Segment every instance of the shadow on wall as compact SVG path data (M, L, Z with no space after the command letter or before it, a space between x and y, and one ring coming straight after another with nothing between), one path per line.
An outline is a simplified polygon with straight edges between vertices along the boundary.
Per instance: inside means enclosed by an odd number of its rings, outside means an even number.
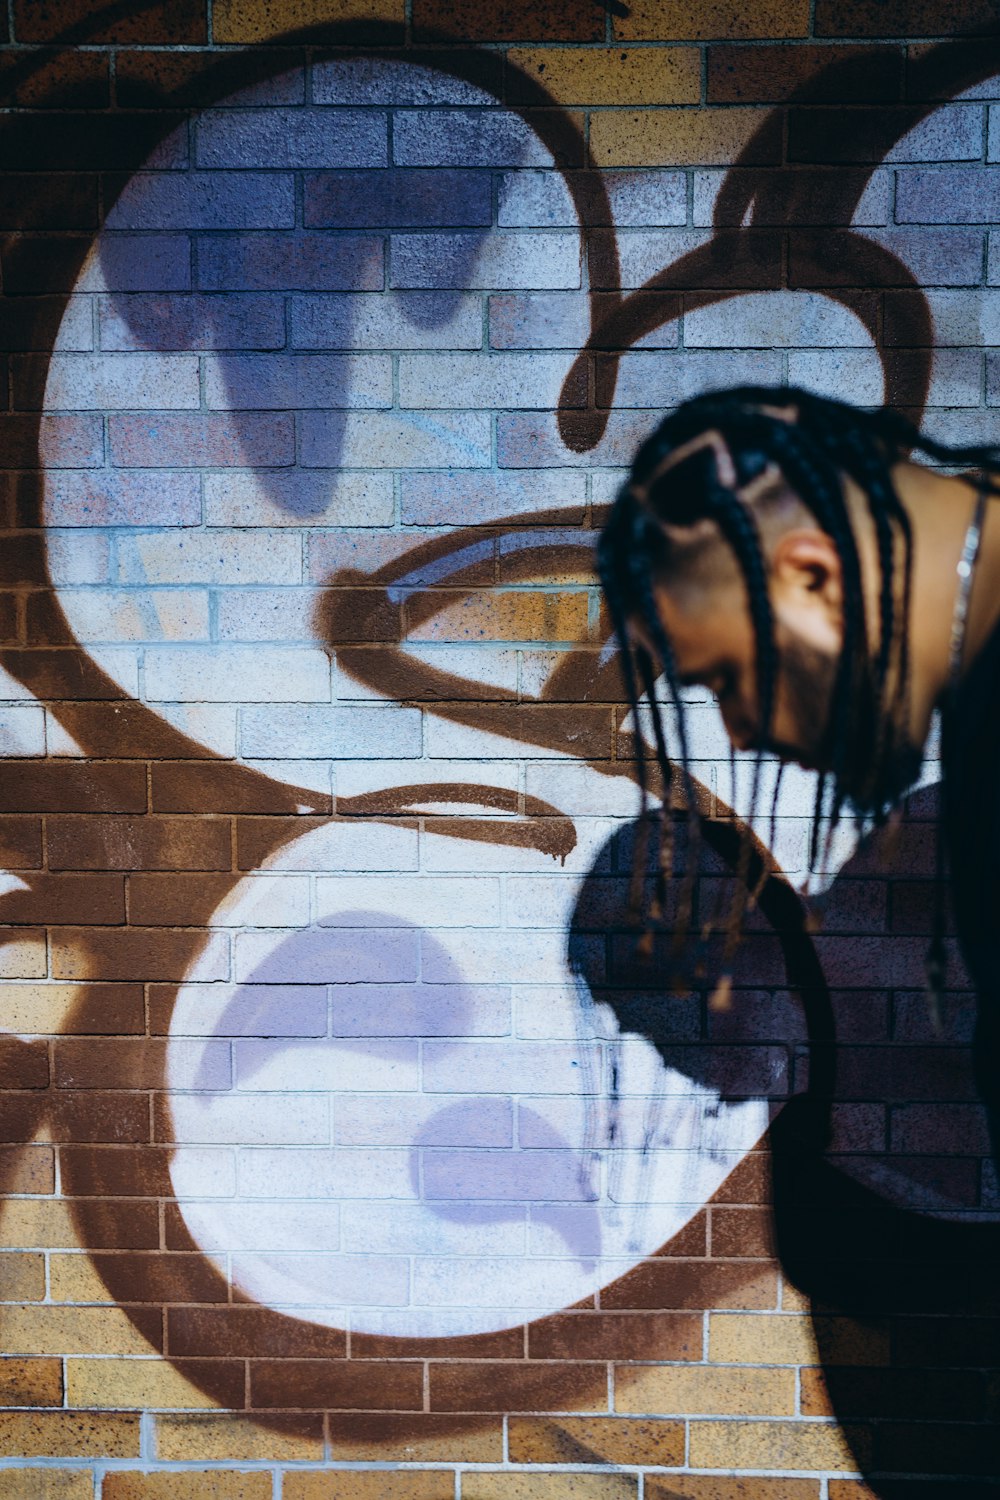
M752 921L738 957L733 1008L714 1014L699 994L700 1036L678 1038L675 1015L695 997L663 1000L671 965L669 935L651 961L640 962L625 913L609 914L596 870L584 885L571 928L570 955L585 978L593 963L595 931L605 936L608 978L594 971L589 982L595 1001L612 1009L623 1032L639 1033L655 1043L665 1063L727 1099L760 1091L788 1072L795 1090L787 1101L770 1087L778 1111L771 1128L774 1245L786 1275L810 1299L813 1330L822 1368L802 1370L802 1415L835 1414L866 1480L884 1498L993 1494L1000 1461L997 1377L1000 1366L1000 1202L984 1112L976 1097L970 1046L976 1001L952 944L949 984L940 1033L931 1023L921 985L923 955L932 929L936 787L912 796L893 852L882 834L868 839L839 874L826 901L824 928L811 959L791 891L766 888L761 902L776 920L790 983L802 982L801 1005L784 989L775 942L760 917ZM718 910L720 887L732 887L720 854L733 858L734 826L707 823L695 888L693 933ZM610 840L611 868L630 869L632 829ZM718 938L711 938L703 955L710 985ZM683 875L687 828L677 825ZM690 939L680 960L691 965Z
M823 1370L803 1386L810 1411L825 1412L824 1384L863 1469L892 1500L921 1486L891 1475L915 1471L951 1476L923 1489L935 1495L996 1470L995 1393L988 1370L997 1348L995 1229L974 1219L997 1200L995 1182L967 1150L978 1119L964 1039L972 1003L953 994L951 1042L927 1035L919 990L921 904L929 888L929 828L914 805L902 880L886 882L859 858L838 880L826 935L815 945L802 942L788 888L772 884L762 904L775 933L756 932L744 947L742 1003L724 1018L665 1004L649 974L635 975L594 864L573 932L605 933L612 946L613 983L594 986L625 1028L651 1037L665 1060L730 1101L763 1092L782 1100L793 1068L811 1062L809 1090L785 1106L773 1129L777 1244L789 1274L811 1297ZM252 869L295 832L296 810L329 815L329 798L217 760L101 674L47 597L42 538L24 532L7 554L17 584L31 583L34 652L11 647L2 657L10 672L57 706L86 756L119 764L55 763L20 772L20 793L61 814L63 845L92 843L98 868L76 879L83 960L111 984L95 985L76 1019L81 1032L135 1033L130 1068L101 1064L116 1090L73 1085L73 1068L49 1091L45 1043L12 1047L16 1083L2 1105L9 1140L28 1140L51 1106L66 1184L100 1273L155 1348L168 1328L170 1356L194 1356L189 1372L226 1405L243 1400L245 1353L298 1356L317 1384L291 1392L293 1404L334 1405L356 1374L343 1368L344 1336L262 1308L233 1304L172 1209L163 1118L152 1142L146 1089L161 1087L164 1033L177 984L201 949L215 904L230 888L230 816L245 814L240 855ZM997 68L997 44L991 40L930 50L911 62L911 105L855 109L852 132L829 131L829 112L797 111L791 140L800 164L780 168L777 110L726 178L710 241L623 296L606 194L569 117L509 68L561 170L556 186L587 236L592 286L569 373L537 397L572 452L589 452L609 423L621 353L688 307L782 286L787 248L790 286L824 290L876 331L882 290L893 286L892 347L879 347L889 397L919 416L927 394L932 338L925 296L900 260L848 226L866 183L895 140L947 97ZM306 390L277 352L248 370L239 327L185 323L178 300L155 303L126 275L105 309L122 349L219 353L218 409L239 453L284 524L318 516L352 431L343 369L324 352L364 347L343 303L303 348L315 383ZM47 294L72 289L91 220L79 209L81 232L42 256L30 235L4 249L5 304L1 338L12 349L33 317L30 347L45 348L53 308ZM463 287L484 251L474 171L419 167L429 191L409 209L411 231L464 230L447 275ZM136 869L140 881L169 860L179 867L172 945L120 924L111 869ZM352 167L316 183L314 228L340 234L383 228L374 171ZM280 265L280 290L365 292L366 262L356 241L338 272L317 233L303 233ZM205 228L196 295L227 285L256 298L273 256L243 256L236 225L225 219ZM309 472L287 487L254 443L297 405L313 443ZM407 300L406 348L432 345L463 305L453 286L425 285ZM565 1409L581 1385L565 1353L573 1314L530 1329L530 1351L570 1370L534 1400ZM101 165L134 171L157 144L161 116L119 117ZM503 1403L496 1363L524 1345L508 1330L435 1351L478 1356L482 1383ZM443 673L423 697L453 699L453 718L482 717L482 687ZM123 458L159 460L165 432L112 418ZM664 1255L651 1269L652 1299L619 1306L705 1306L701 1287L673 1304L664 1289L674 1267ZM732 825L717 825L701 891L707 901L735 847ZM47 923L57 886L32 875L19 920ZM13 115L3 126L10 161L29 166L32 117ZM25 528L39 525L37 478L19 476L16 514ZM213 102L239 86L242 58L209 75L201 96ZM566 720L578 726L594 681L584 673L564 699ZM496 95L486 54L459 62L447 63ZM198 814L197 855L165 823L171 814ZM38 361L28 362L15 406L39 406ZM288 1400L281 1371L262 1371L262 1405ZM845 933L871 921L871 949L836 932L837 901L849 912ZM413 179L391 181L387 221L397 225ZM838 97L831 68L792 105ZM354 1354L407 1354L406 1340L353 1342ZM205 134L217 177L245 166L221 163L221 121ZM166 1201L170 1254L121 1255L160 1246L157 1197ZM859 989L890 952L894 979L884 990ZM35 206L19 176L16 227L30 227ZM153 978L149 1037L133 981ZM595 403L580 409L580 371L593 359ZM36 463L34 417L23 411L27 452ZM134 816L130 850L116 827L122 813ZM147 817L146 760L153 760L153 817ZM806 994L807 1029L786 988ZM387 1373L409 1381L415 1366L402 1360ZM136 186L119 213L144 207ZM627 868L627 837L609 852ZM470 1366L461 1366L462 1400L469 1401ZM164 896L148 882L147 911ZM453 519L414 510L429 525ZM658 1347L625 1356L664 1358Z

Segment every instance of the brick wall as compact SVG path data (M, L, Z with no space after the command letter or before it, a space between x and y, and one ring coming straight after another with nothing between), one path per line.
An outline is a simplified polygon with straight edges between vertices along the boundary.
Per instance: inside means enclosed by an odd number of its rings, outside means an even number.
M1000 31L988 0L749 0L743 4L389 0L179 0L100 6L92 0L14 0L1 26L0 797L0 1497L54 1500L848 1500L991 1493L999 1475L995 1219L1000 1203L967 1053L975 1009L954 950L942 1028L932 1026L920 987L934 900L935 758L890 848L839 842L822 934L805 932L793 890L806 873L809 778L784 778L769 880L741 951L731 1012L670 988L668 954L641 961L626 917L637 800L628 722L592 570L593 539L637 444L665 409L711 384L788 381L874 405L886 398L948 440L994 440L1000 307ZM695 918L714 974L747 784L734 785L713 705L693 694L689 718L706 842L694 851L677 821L678 870L694 865Z

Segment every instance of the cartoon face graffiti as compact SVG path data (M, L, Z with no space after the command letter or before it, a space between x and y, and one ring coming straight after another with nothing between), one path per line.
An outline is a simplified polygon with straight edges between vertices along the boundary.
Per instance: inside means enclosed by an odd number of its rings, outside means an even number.
M156 759L138 805L104 820L105 867L130 870L130 930L105 943L67 936L56 956L65 978L138 977L149 983L150 1037L116 1083L153 1092L154 1131L117 1155L119 1207L100 1197L113 1177L103 1147L68 1158L65 1179L91 1244L123 1248L134 1200L166 1201L164 1258L148 1275L170 1312L171 1350L208 1355L215 1330L254 1304L275 1314L292 1353L342 1353L334 1334L484 1339L586 1299L650 1259L689 1222L766 1127L769 1098L785 1092L785 1052L762 1047L741 1090L694 1082L637 1029L629 1040L579 980L613 964L627 868L614 843L635 813L627 745L612 708L620 695L587 559L592 524L654 412L688 383L773 377L770 354L720 352L672 351L676 329L664 309L612 337L602 281L615 222L655 214L626 173L602 184L561 124L507 108L468 79L403 63L356 58L316 66L311 108L237 97L192 119L124 187L69 300L44 388L44 510L51 577L69 631L104 674L106 701L64 708L49 747L58 754ZM603 927L578 933L573 972L566 937L592 876L609 904ZM703 703L696 751L711 795L723 740ZM648 375L650 359L680 386L659 386L652 407L612 405ZM607 350L642 342L614 395ZM836 306L835 337L867 338L855 315ZM100 1269L117 1296L126 1256L104 1256ZM68 871L80 855L69 828L56 855ZM802 868L791 817L783 869ZM186 1304L226 1304L198 1320ZM708 230L677 247L696 256Z

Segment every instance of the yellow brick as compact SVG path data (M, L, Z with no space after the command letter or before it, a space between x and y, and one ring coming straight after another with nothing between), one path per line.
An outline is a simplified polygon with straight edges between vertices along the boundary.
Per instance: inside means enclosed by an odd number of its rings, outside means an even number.
M691 1422L689 1464L694 1468L763 1469L772 1472L803 1470L854 1470L870 1461L870 1432L853 1432L854 1450L844 1432L836 1423L804 1420L797 1421L766 1421Z
M98 1275L90 1257L84 1252L62 1254L54 1253L50 1256L50 1300L57 1303L111 1303L116 1300Z
M0 947L0 977L16 979L43 978L47 975L47 955L45 942L36 936L16 937Z
M289 1473L284 1476L282 1500L454 1500L454 1473L449 1471L433 1472L393 1473L382 1470L378 1472L340 1471L327 1471L320 1473Z
M533 640L577 642L587 638L588 598L585 592L572 593L520 590L506 593L483 592L464 595L451 604L446 604L428 620L413 627L408 634L412 641L474 641L486 640L519 642Z
M0 1246L7 1247L57 1248L62 1249L80 1247L80 1241L66 1202L61 1199L12 1199L4 1203L0 1212Z
M727 165L732 163L764 120L766 112L752 108L659 109L645 111L615 110L596 112L591 119L590 145L597 167Z
M507 55L510 63L522 69L531 79L536 80L563 105L656 105L698 103L701 96L701 49L686 48L588 48L542 49L512 48Z
M158 1358L138 1359L67 1359L67 1404L76 1407L126 1409L164 1408L201 1408L214 1406L215 1402L187 1380L168 1362Z
M94 1480L91 1472L44 1469L0 1469L0 1500L90 1500L94 1493Z
M217 1461L226 1460L299 1461L322 1460L324 1453L322 1437L307 1438L294 1431L294 1418L290 1421L287 1431L258 1425L248 1419L228 1414L214 1414L210 1416L160 1416L156 1424L156 1452L159 1459L167 1461Z
M634 1419L559 1416L555 1417L510 1417L509 1422L509 1456L513 1463L605 1463L626 1466L654 1463L663 1467L683 1464L685 1447L685 1424L653 1417Z
M59 1406L63 1403L62 1361L54 1358L33 1358L3 1357L0 1361L0 1406Z
M216 43L242 43L266 41L286 30L348 20L374 20L404 23L404 0L250 0L215 0L213 11L213 38Z
M820 1362L811 1319L802 1315L772 1313L757 1315L717 1313L709 1317L709 1360L722 1363L747 1363L755 1365L814 1365Z
M11 1194L52 1194L55 1186L54 1153L52 1146L34 1144L29 1146L0 1147L0 1166L6 1177L6 1191Z
M65 1457L131 1458L139 1455L140 1419L137 1414L111 1414L92 1412L12 1412L0 1412L0 1454L24 1457L50 1456Z
M329 1413L326 1418L330 1455L334 1461L397 1463L497 1463L503 1459L503 1420L496 1416L453 1416L449 1414L426 1413L417 1418L407 1414L394 1418L389 1414L373 1413L368 1419L358 1413Z
M849 1318L817 1315L814 1319L819 1344L822 1351L822 1362L826 1365L870 1366L885 1366L891 1363L891 1331L889 1322L868 1322Z
M623 1412L651 1412L673 1415L701 1414L708 1415L789 1416L795 1413L795 1370L717 1366L684 1367L664 1366L618 1366L615 1375L615 1410Z
M789 1281L782 1276L781 1283L780 1305L783 1311L808 1313L811 1308L811 1299L797 1288Z
M151 1473L113 1472L105 1475L101 1500L271 1500L273 1489L271 1474L263 1472L242 1473L214 1470Z
M0 1301L24 1302L41 1300L45 1295L44 1256L39 1254L7 1252L0 1254Z
M809 0L630 0L627 17L614 17L615 37L638 40L699 40L803 37L809 33Z
M56 983L34 984L6 982L0 990L4 1030L24 1035L33 1034L56 1034L62 1031L68 1014L80 995L80 987L74 984Z
M547 1473L488 1473L467 1471L461 1475L461 1500L633 1500L638 1490L637 1477L623 1474Z
M33 1354L148 1354L151 1346L139 1333L123 1312L116 1308L90 1308L43 1306L22 1308L7 1306L0 1309L0 1345L6 1352Z

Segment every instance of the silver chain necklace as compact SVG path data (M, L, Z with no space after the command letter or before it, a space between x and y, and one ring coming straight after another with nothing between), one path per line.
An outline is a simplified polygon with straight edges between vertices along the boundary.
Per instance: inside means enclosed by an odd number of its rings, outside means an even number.
M972 583L981 544L986 503L988 496L986 489L982 488L978 491L974 512L966 533L962 551L956 570L958 585L952 619L950 635L947 691L949 698L953 700L956 693L961 666Z

